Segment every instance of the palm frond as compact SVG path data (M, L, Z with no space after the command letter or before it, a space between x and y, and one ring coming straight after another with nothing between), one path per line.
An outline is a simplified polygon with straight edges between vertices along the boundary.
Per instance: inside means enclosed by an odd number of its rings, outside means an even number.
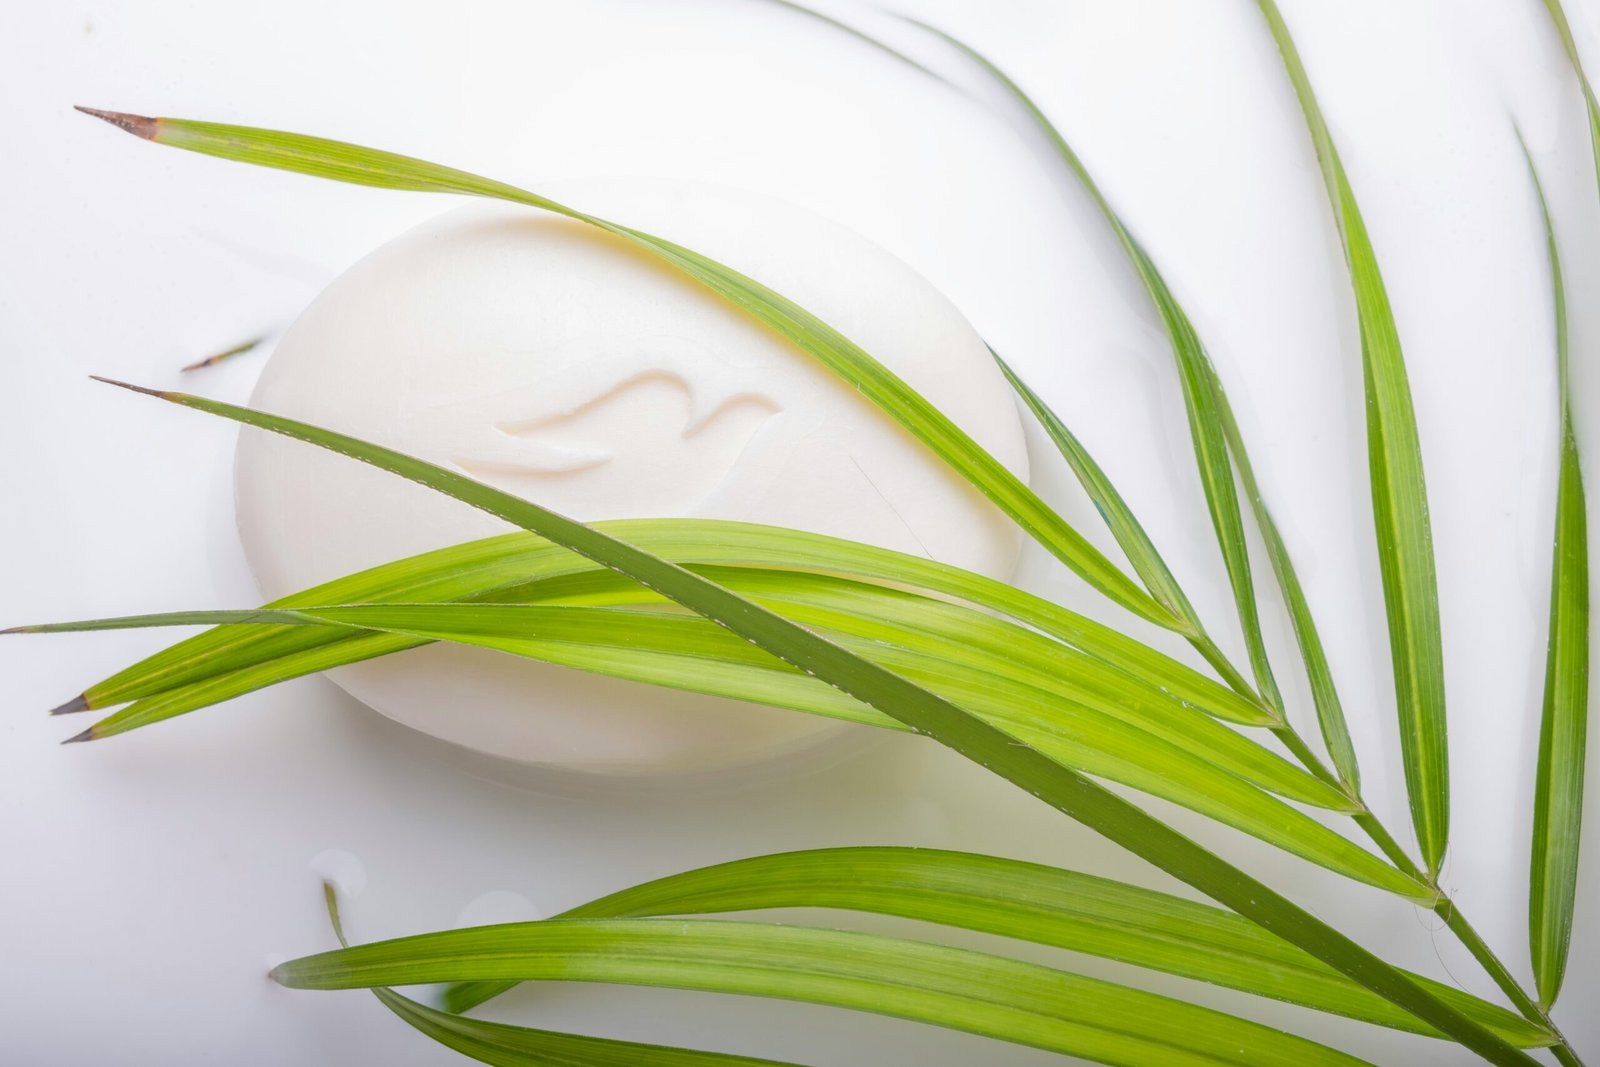
M809 630L679 566L542 507L427 462L322 428L192 395L128 387L161 399L313 444L417 482L564 545L741 635L752 643L969 758L1234 911L1273 932L1497 1064L1532 1064L1531 1058L1448 1005L1331 926L1129 802L935 694ZM449 980L527 977L522 975L481 973L452 975Z

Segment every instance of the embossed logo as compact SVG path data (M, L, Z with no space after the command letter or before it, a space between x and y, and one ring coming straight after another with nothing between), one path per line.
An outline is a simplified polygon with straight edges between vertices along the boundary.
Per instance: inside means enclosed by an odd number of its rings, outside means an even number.
M578 404L554 413L530 418L488 418L493 441L455 452L454 463L471 476L503 485L527 478L541 481L541 493L562 481L580 482L585 501L627 500L630 512L665 514L693 512L732 475L763 425L782 409L772 398L753 392L734 393L699 408L694 387L678 373L653 369L631 377Z

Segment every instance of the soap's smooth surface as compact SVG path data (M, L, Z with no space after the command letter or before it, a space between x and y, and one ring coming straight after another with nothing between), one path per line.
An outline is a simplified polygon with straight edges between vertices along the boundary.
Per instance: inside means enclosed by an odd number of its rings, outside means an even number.
M798 348L655 260L590 227L528 209L489 203L448 212L375 251L332 283L284 336L261 376L252 403L428 458L579 519L697 515L792 526L923 554L994 576L1009 576L1019 544L1014 526L900 427ZM1026 453L1016 405L978 336L948 301L909 267L852 232L784 202L707 185L608 179L549 186L556 199L679 241L738 268L813 310L906 379L1013 470L1026 477ZM448 741L511 759L575 770L637 774L719 769L783 751L841 729L829 720L607 679L476 649L435 645L336 670L330 676L356 698L399 721ZM498 520L375 469L283 438L246 429L237 456L237 513L245 550L264 595L273 599L370 565L509 529Z

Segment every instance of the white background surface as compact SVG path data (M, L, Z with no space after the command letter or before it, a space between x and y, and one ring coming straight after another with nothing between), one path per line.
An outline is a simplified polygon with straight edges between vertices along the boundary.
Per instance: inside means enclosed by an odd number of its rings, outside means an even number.
M1056 405L1110 469L1218 634L1229 633L1226 593L1193 475L1170 356L1131 274L1086 200L1012 124L812 22L740 0L266 5L36 2L0 10L0 87L8 108L0 298L1 577L6 623L249 602L251 589L231 524L229 426L90 385L90 371L171 387L181 364L287 322L339 269L407 225L451 205L434 198L337 187L143 146L68 110L75 103L307 130L424 155L523 183L599 173L719 180L789 198L852 226L922 269ZM845 763L768 768L735 780L645 790L552 792L515 771L441 750L311 678L115 741L60 749L54 742L79 728L42 712L171 635L111 634L0 642L6 708L0 722L0 1059L24 1064L453 1062L360 994L289 993L263 977L273 960L329 946L314 872L332 869L348 884L351 933L361 940L463 922L542 915L638 879L763 850L844 843L907 843L988 849L1163 884L1155 874L932 746L898 740ZM1553 482L1553 358L1541 235L1510 119L1522 125L1551 184L1571 260L1586 458L1600 425L1590 364L1600 332L1586 317L1599 225L1577 91L1536 0L1356 0L1285 5L1367 214L1395 302L1417 398L1440 559L1456 794L1447 888L1524 976L1526 857ZM1406 826L1364 474L1355 325L1336 243L1300 117L1264 29L1246 0L955 4L905 4L993 53L1054 115L1184 298L1222 369L1328 641L1375 804L1395 828ZM598 988L553 988L504 1007L520 1020L829 1063L1044 1064L1052 1057L929 1029L802 1006ZM1180 816L1177 820L1395 960L1488 991L1470 961L1409 908ZM1452 1048L1157 977L1147 983L1322 1037L1384 1063L1466 1063ZM1580 1047L1600 1048L1592 1005L1600 988L1600 790L1591 790L1582 912L1559 1018ZM248 357L183 384L227 399L244 397L259 361ZM1023 569L1033 586L1094 612L1099 602L1033 554ZM1093 517L1056 471L1040 481L1088 531ZM1593 6L1571 5L1581 45L1599 55Z

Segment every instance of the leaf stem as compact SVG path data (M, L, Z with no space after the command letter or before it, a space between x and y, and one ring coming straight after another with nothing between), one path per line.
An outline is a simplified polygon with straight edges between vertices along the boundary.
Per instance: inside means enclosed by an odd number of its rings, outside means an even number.
M1355 817L1356 823L1401 872L1408 873L1432 887L1438 888L1434 879L1426 873L1422 871L1390 833L1377 816L1368 811Z
M738 634L762 648L971 759L1247 919L1280 936L1493 1063L1533 1067L1538 1061L1445 1003L1356 942L1128 800L926 689L703 577L605 533L441 467L325 429L191 395L124 386L158 398L322 447L426 486L535 533L643 585ZM284 138L303 145L319 142L233 127L247 148L253 138ZM450 976L461 978L527 977L501 972ZM394 162L392 158L369 152L357 158ZM362 150L335 145L350 154Z
M1356 819L1372 818L1357 789L1326 766L1290 723L1285 720L1280 709L1272 708L1280 718L1280 724L1270 728L1275 737L1315 776L1340 790L1353 803L1360 805L1360 811L1351 814ZM1396 858L1385 850L1392 862ZM1396 867L1403 866L1397 862Z
M1268 702L1233 664L1207 633L1199 627L1198 620L1193 620L1194 631L1187 635L1191 645L1218 674L1222 681L1241 696L1257 705L1280 723L1284 721L1281 709Z
M1524 989L1440 887L1436 877L1420 868L1366 804L1357 786L1328 767L1289 721L1282 707L1260 694L1194 619L1197 631L1189 636L1190 643L1230 687L1265 710L1278 721L1268 728L1292 755L1316 777L1340 789L1359 809L1350 816L1397 869L1433 890L1437 898L1432 908L1524 1017L1547 1030L1556 1040L1550 1051L1564 1067L1583 1067L1582 1062L1551 1018Z
M1557 1039L1550 1051L1564 1067L1583 1067L1582 1061L1546 1011L1529 996L1499 958L1468 921L1450 898L1442 896L1433 909L1523 1015L1530 1021L1547 1029Z
M1363 804L1363 810L1352 815L1353 820L1401 872L1427 885L1438 893L1438 901L1431 907L1516 1008L1531 1022L1546 1029L1556 1040L1550 1051L1564 1067L1584 1067L1581 1060L1550 1016L1525 990L1493 950L1464 916L1458 906L1438 886L1436 878L1421 870L1375 814L1366 809L1358 791L1343 785L1354 802ZM1311 772L1322 778L1330 773L1289 724L1272 729L1274 733Z
M1546 1029L1556 1040L1550 1051L1564 1067L1583 1067L1582 1062L1547 1012L1524 989L1497 955L1439 886L1436 878L1419 867L1378 818L1367 808L1358 788L1338 778L1327 768L1289 722L1270 728L1279 741L1314 775L1340 787L1361 809L1350 816L1398 870L1431 888L1438 895L1432 910L1443 919L1446 925L1522 1015L1531 1022Z
M1551 1051L1565 1067L1581 1067L1581 1063L1545 1011L1528 995L1439 887L1432 871L1422 871L1363 801L1348 735L1329 680L1325 692L1318 689L1318 670L1310 669L1319 715L1337 772L1330 770L1289 721L1280 694L1270 691L1270 672L1257 671L1267 684L1259 693L1214 643L1191 608L1175 611L1192 625L1191 633L1178 628L1227 685L1260 707L1276 721L1269 728L1286 749L1313 774L1340 789L1358 808L1351 817L1397 869L1432 888L1437 896L1433 908L1527 1019L1546 1028L1559 1042ZM1121 238L1163 312L1167 313L1164 284L1071 148L1045 115L1005 73L973 49L935 27L908 19L940 37L974 60L1017 98L1050 139ZM1345 184L1341 167L1276 5L1269 0L1259 2L1288 65L1291 78L1306 110L1313 139L1331 187ZM1275 564L1286 557L1274 524L1266 511L1226 395L1206 359L1214 390L1216 411ZM1306 615L1297 579L1290 568L1279 574L1286 598L1302 602L1295 618L1303 654L1314 658L1326 679L1327 669L1314 628L1301 633L1299 616ZM1558 0L1546 0L1574 66L1583 71ZM1586 78L1583 85L1590 112L1597 168L1600 164L1600 114ZM1047 423L1058 420L1022 386L1020 390ZM1169 611L1175 608L1140 569L1145 586ZM902 56L898 57L925 71L921 64ZM1271 552L1272 542L1280 542L1278 552ZM816 14L783 0L790 7Z
M1432 873L1422 870L1382 823L1366 806L1358 787L1338 776L1323 763L1279 708L1268 703L1258 695L1204 633L1193 643L1231 686L1260 704L1280 721L1269 729L1291 754L1315 776L1341 789L1361 809L1350 816L1398 870L1431 888L1438 897L1431 909L1444 920L1445 924L1524 1017L1547 1030L1556 1040L1550 1051L1564 1067L1583 1067L1582 1062L1548 1014L1525 990L1443 890Z

